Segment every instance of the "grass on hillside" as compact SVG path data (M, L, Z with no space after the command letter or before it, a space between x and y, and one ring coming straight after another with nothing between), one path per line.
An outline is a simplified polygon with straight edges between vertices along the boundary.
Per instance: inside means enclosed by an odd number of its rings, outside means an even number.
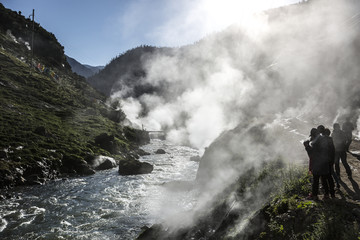
M306 169L296 168L287 169L287 177L283 178L284 182L280 192L274 195L271 199L270 203L265 206L263 210L268 218L267 227L263 232L261 232L257 239L288 239L301 240L305 239L314 240L330 240L334 239L351 240L360 239L360 233L359 220L354 213L354 209L359 209L360 205L341 199L333 199L321 201L314 201L305 199L311 191L311 176L308 175Z
M53 169L59 169L64 156L68 156L87 160L89 156L100 155L112 155L94 144L94 138L103 133L114 135L117 143L125 153L131 150L131 144L123 133L124 129L115 121L110 120L109 113L110 109L104 104L105 98L89 86L82 77L71 73L64 69L54 69L59 77L55 78L33 69L31 75L29 66L4 49L0 49L0 123L0 151L7 156L0 159L0 173L5 175L15 171L21 172L34 168L39 164L44 164ZM121 159L125 155L120 155L116 157Z

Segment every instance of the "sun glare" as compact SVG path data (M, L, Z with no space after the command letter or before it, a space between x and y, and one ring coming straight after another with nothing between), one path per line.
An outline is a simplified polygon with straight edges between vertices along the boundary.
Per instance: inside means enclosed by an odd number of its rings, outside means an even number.
M257 12L274 7L279 6L281 1L257 0L248 1L242 0L225 0L221 1L215 0L203 0L203 3L200 5L205 9L203 11L208 19L211 19L212 24L218 25L222 27L233 23L237 23L242 21Z
M198 2L197 9L195 12L201 16L203 25L206 32L210 32L214 30L220 30L225 28L232 24L240 24L253 31L262 27L262 24L259 24L259 19L253 18L254 14L263 11L267 9L274 8L286 4L287 1L281 0L250 0L252 1L244 0L203 0L200 2Z

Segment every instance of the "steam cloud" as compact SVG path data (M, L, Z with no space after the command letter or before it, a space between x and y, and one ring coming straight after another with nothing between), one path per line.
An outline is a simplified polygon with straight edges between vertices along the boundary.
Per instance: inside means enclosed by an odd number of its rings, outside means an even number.
M319 1L290 8L288 13L278 11L286 17L278 17L267 14L258 14L251 19L231 26L219 34L212 35L193 45L175 49L169 54L155 54L144 63L147 75L144 81L154 86L167 86L160 95L143 95L138 99L129 98L123 101L123 108L130 120L151 130L164 129L168 131L168 139L178 143L185 143L202 149L207 146L223 131L234 128L241 122L256 118L282 115L282 118L300 118L304 121L309 121L315 124L320 121L324 124L331 124L339 113L348 113L355 100L353 95L358 91L359 59L354 48L359 49L356 30L359 23L359 4L354 1L336 1L330 5ZM140 117L144 105L149 111L148 116Z
M271 144L258 143L256 153L246 149L254 149L253 138L240 135L228 143L228 151L207 153L214 159L228 159L241 148L244 159L241 167L222 162L212 166L217 170L216 179L212 179L212 190L203 194L204 202L219 193L242 172L257 164L258 159L271 158L277 154L285 155L290 159L298 159L299 154L306 154L300 146L296 152L293 144L306 137L310 128L322 123L330 128L335 121L343 121L345 117L350 117L354 123L359 117L360 65L360 37L358 30L360 23L360 2L351 0L333 1L329 5L327 1L315 0L310 2L256 15L242 23L234 24L220 33L211 35L195 44L175 49L167 54L160 53L152 55L144 64L147 74L143 80L153 86L162 87L163 91L159 95L145 94L136 99L130 98L123 100L123 108L134 123L143 124L148 130L166 129L168 139L174 142L189 144L203 150L222 133L244 123L257 122L266 123L264 128L269 134ZM148 112L147 116L142 116L144 105ZM205 205L200 199L199 205ZM285 129L289 135L283 134ZM114 95L122 96L121 92Z

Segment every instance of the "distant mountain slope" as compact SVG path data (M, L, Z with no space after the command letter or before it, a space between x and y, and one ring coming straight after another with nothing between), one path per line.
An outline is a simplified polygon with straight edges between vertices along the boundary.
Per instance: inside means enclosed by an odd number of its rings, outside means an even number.
M98 73L88 78L87 80L94 88L108 96L110 96L112 92L123 91L126 98L130 96L137 97L145 93L151 93L157 90L154 86L141 81L146 75L144 64L148 59L157 54L161 54L163 55L170 54L173 50L169 48L160 48L149 46L142 46L129 50L115 58ZM127 88L130 91L126 91Z
M86 78L92 76L97 73L105 67L103 66L93 66L82 64L73 58L66 56L67 62L70 64L72 71Z

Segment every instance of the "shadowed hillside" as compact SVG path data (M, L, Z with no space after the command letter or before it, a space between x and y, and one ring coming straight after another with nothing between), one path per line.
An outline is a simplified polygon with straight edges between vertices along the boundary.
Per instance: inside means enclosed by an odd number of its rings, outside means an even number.
M51 179L55 179L62 176L85 175L94 173L94 160L97 155L113 156L117 163L121 160L131 160L137 157L138 146L146 141L142 136L142 132L122 126L121 123L126 117L116 102L107 102L106 98L90 86L83 77L73 73L66 61L63 48L57 41L54 35L45 30L36 22L35 30L34 57L30 63L31 52L29 48L29 29L30 21L18 13L7 9L0 5L0 109L1 113L0 118L0 184L1 188L17 185L42 184Z
M57 40L54 34L48 32L39 25L41 24L35 22L34 27L34 56L41 58L46 58L48 63L53 66L60 67L64 67L69 69L70 67L66 60L64 53L64 48ZM0 20L0 27L2 34L6 34L9 36L14 36L17 40L18 43L27 45L29 50L31 44L32 34L32 30L33 24L31 18L26 18L22 15L17 12L5 9L5 8L1 3L0 8L1 13ZM30 52L24 49L18 48L19 44L10 41L8 42L2 42L3 47L8 49L10 48L14 50L14 54L21 54L25 57L30 57Z
M141 46L136 48L129 50L115 58L98 73L88 78L87 81L96 89L108 96L115 92L121 91L125 92L123 97L138 97L143 94L156 92L158 89L155 87L145 83L141 80L146 76L146 73L143 64L147 61L149 56L156 54L163 54L171 51L171 49L165 48L160 48L149 46Z

